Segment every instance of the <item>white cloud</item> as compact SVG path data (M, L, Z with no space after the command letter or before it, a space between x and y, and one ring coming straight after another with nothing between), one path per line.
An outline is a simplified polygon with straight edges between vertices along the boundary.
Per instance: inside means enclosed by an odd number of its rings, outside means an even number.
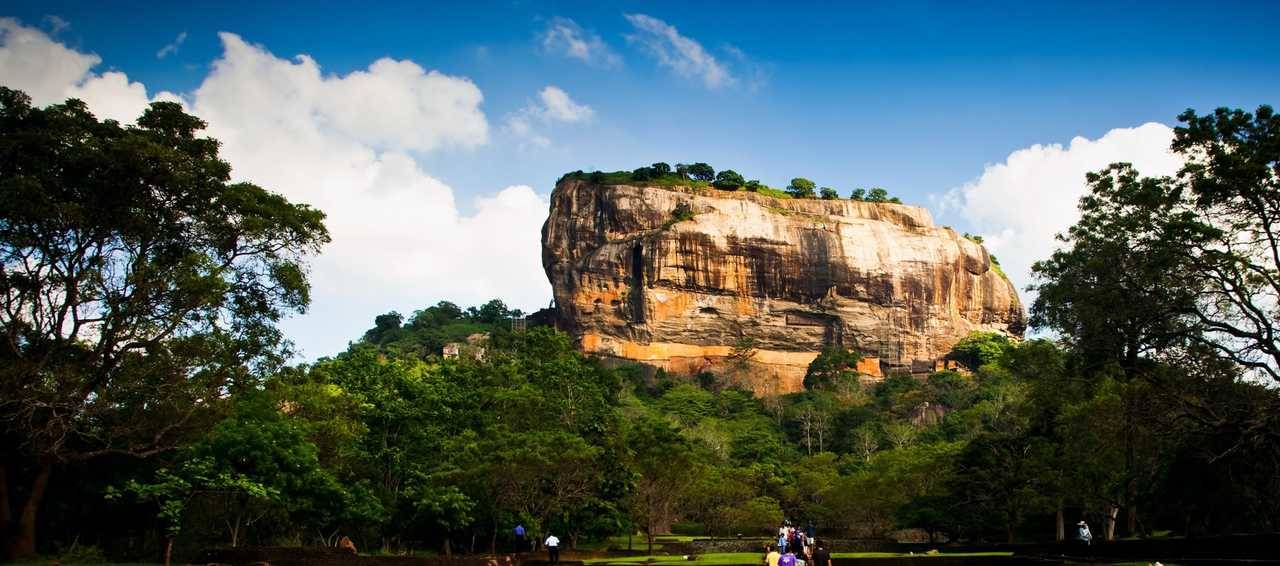
M947 193L940 202L940 216L957 211L984 237L987 249L998 257L1005 271L1021 291L1031 282L1030 267L1036 261L1047 258L1057 246L1054 235L1066 231L1079 217L1078 200L1087 190L1085 175L1116 162L1131 162L1141 174L1149 176L1173 175L1181 166L1182 160L1169 150L1173 135L1170 127L1157 123L1148 123L1138 127L1113 129L1096 140L1076 136L1065 148L1062 144L1036 145L1015 151L1001 163L986 166L981 176Z
M642 46L658 60L659 64L670 69L680 76L700 80L709 89L717 89L736 84L738 80L727 65L708 52L698 41L680 34L677 28L659 19L643 14L626 14L625 17L638 32L627 36L628 41Z
M157 51L156 56L158 59L162 59L169 55L174 54L178 51L179 47L184 43L187 37L187 32L183 31L178 34L174 41L164 46L159 50Z
M550 120L571 123L587 121L594 115L593 108L575 103L564 90L554 86L547 86L538 94L544 109L545 116Z
M570 18L553 17L541 35L542 46L545 51L576 59L593 66L604 68L614 68L622 65L622 60L599 35L586 31Z
M467 305L498 297L528 311L545 305L551 293L540 263L540 228L549 205L547 197L522 184L476 199L472 215L459 211L452 188L421 169L411 152L474 147L487 142L488 124L480 105L484 97L470 80L425 70L412 62L380 58L365 69L340 76L323 74L318 63L304 54L288 61L231 33L223 33L224 52L197 90L184 98L189 109L209 123L208 134L222 141L222 157L232 164L234 178L252 182L325 211L333 242L312 263L313 303L308 314L285 321L284 328L310 358L337 352L369 326L373 316L394 308L404 312L446 299ZM25 36L22 46L12 45L13 29L0 20L6 39L0 50L0 73L10 85L10 69L25 69L33 55L48 68L63 69L58 82L34 73L22 74L11 86L28 90L34 85L55 100L59 91L102 89L89 102L91 109L134 105L144 89L121 73L91 74L99 58L70 50L41 36Z
M563 89L550 85L540 90L537 101L531 101L524 107L506 117L506 127L508 131L523 142L538 147L548 147L551 143L550 139L540 133L535 125L535 121L545 125L556 123L579 123L591 121L595 112L590 106L576 103Z
M77 52L54 40L38 29L27 27L10 18L0 18L0 84L25 91L38 106L60 103L69 98L78 98L85 101L97 116L129 123L137 119L150 101L142 83L130 82L125 74L111 71L98 75L90 71L102 61L97 55ZM155 99L171 100L177 98L170 93L160 92Z

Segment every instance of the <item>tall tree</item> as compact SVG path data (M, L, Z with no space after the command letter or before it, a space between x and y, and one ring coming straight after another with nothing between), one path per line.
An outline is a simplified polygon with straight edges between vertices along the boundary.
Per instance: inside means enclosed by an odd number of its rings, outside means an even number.
M11 558L35 554L37 512L56 466L112 454L148 456L173 448L217 411L226 391L246 386L256 372L284 360L285 345L275 325L285 312L302 310L310 300L303 260L328 240L321 212L247 183L230 183L230 166L218 157L218 141L197 135L206 125L174 103L153 103L133 127L97 120L78 99L39 110L19 91L0 88L0 334L0 419L15 435L5 437L0 500L17 506L17 525L11 525L12 509L0 510L0 526ZM12 493L9 481L21 482Z
M1197 296L1191 315L1202 331L1191 335L1192 340L1214 349L1239 364L1280 381L1280 118L1270 106L1262 105L1252 115L1241 110L1218 109L1211 115L1200 116L1190 109L1178 117L1186 125L1176 128L1172 148L1187 160L1178 177L1186 188L1187 213L1171 218L1168 231L1189 234L1183 249L1192 268L1186 273L1195 284Z

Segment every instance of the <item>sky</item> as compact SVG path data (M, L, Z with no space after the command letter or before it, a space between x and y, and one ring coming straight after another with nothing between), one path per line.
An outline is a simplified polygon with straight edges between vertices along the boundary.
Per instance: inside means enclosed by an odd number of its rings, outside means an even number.
M1053 236L1073 223L1086 172L1125 160L1147 175L1172 175L1181 162L1167 150L1180 111L1280 103L1280 43L1274 34L1280 3L963 3L951 2L844 3L508 2L342 4L330 2L45 2L0 4L0 84L26 91L40 105L81 97L98 116L132 122L151 100L176 100L208 123L236 177L324 209L333 240L312 263L313 302L308 312L282 323L304 360L335 354L370 327L374 316L394 309L407 314L445 299L468 307L496 297L529 312L548 305L551 291L541 267L539 234L555 180L566 171L631 169L657 161L710 163L780 187L799 175L847 194L854 188L876 186L932 212L937 223L981 235L1020 290L1030 283L1029 266L1054 250Z

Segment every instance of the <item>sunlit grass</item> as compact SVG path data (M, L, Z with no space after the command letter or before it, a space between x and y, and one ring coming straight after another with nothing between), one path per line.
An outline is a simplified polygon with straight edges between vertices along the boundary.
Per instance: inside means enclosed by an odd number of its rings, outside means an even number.
M646 564L653 566L754 566L763 562L764 554L752 552L739 552L737 553L710 553L699 555L692 560L687 560L679 555L655 555L609 558L587 560L586 563L597 566ZM938 553L938 554L878 552L843 552L833 554L833 558L849 559L870 558L931 557L1002 557L1013 556L1011 552Z

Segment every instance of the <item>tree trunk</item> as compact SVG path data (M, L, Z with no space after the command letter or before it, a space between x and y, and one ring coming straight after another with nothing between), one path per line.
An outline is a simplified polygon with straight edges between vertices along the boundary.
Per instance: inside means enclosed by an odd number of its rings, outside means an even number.
M166 539L164 554L164 560L163 562L164 566L171 566L172 548L173 550L174 538L171 536L167 536Z
M446 536L444 540L444 547L445 553L447 558L452 559L452 554L451 543L450 538Z
M490 545L490 554L496 555L496 544L498 524L495 516L493 523ZM520 551L517 547L516 552Z
M1055 536L1055 540L1060 543L1065 540L1065 531L1064 512L1061 505L1058 505L1056 512L1055 524L1056 528Z
M1110 542L1115 540L1115 534L1118 512L1119 514L1119 507L1113 504L1109 505L1105 519L1105 540Z
M33 558L36 554L36 523L39 507L43 499L51 472L51 466L43 463L32 482L32 486L20 513L16 531L11 529L6 542L8 558L14 560Z
M7 534L11 532L12 526L12 513L9 495L9 487L7 473L7 466L0 462L0 534L5 534L7 543Z

